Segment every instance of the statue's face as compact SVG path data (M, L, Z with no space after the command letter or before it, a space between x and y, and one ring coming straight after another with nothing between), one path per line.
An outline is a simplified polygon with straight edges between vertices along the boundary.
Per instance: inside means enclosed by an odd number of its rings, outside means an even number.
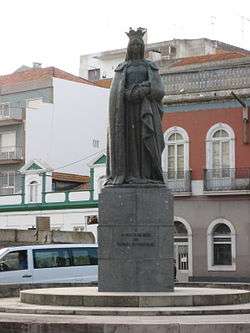
M140 51L141 47L141 43L139 43L139 41L135 39L136 40L131 41L130 46L133 52L133 53L137 53L137 55Z
M128 47L128 55L130 60L137 59L143 59L144 57L144 46L143 41L136 39L134 39L130 41Z

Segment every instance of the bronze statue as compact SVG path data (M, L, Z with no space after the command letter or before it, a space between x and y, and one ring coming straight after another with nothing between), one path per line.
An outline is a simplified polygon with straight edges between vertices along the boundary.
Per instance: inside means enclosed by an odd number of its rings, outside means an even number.
M126 184L163 183L162 169L161 164L161 155L164 148L164 141L161 126L161 120L162 114L161 105L161 101L164 95L164 89L157 66L152 62L144 59L144 55L145 47L143 37L145 33L145 29L139 28L136 31L130 28L128 35L129 39L129 43L127 49L126 60L115 69L115 75L111 86L109 108L109 124L107 154L107 184L113 184L113 185Z

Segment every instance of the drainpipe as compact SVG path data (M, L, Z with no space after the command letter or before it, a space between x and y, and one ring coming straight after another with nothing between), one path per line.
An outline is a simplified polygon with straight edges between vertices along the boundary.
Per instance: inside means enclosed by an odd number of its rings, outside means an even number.
M46 173L45 171L42 175L42 202L43 204L47 201L45 201L46 185Z
M25 204L25 175L21 175L21 181L22 195L22 202L20 203Z
M232 91L231 90L231 95L241 104L242 108L242 112L243 130L243 142L244 144L248 144L249 143L248 126L248 122L249 118L248 114L249 112L247 104L241 99Z
M94 168L91 168L90 171L90 200L92 201L94 198Z

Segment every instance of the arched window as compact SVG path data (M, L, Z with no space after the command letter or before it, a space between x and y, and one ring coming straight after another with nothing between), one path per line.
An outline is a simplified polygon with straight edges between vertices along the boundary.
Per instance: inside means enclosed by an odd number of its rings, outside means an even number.
M185 226L182 222L178 221L174 221L174 246L175 254L174 252L177 268L176 266L177 270L183 270L187 271L188 269L188 235L187 230Z
M190 191L190 185L189 162L189 144L188 135L186 131L182 128L178 127L172 127L167 130L164 134L165 144L165 148L163 152L162 159L162 166L164 174L164 177L168 187L172 190L178 192L182 192Z
M229 177L233 172L235 166L235 162L234 133L231 127L226 124L218 123L211 127L207 133L206 144L206 157L207 161L206 164L207 168L210 172L211 176L219 178Z
M231 265L232 263L232 249L231 230L226 224L220 223L214 227L212 234L213 240L213 265Z
M34 181L32 181L31 183L30 181L29 188L29 201L32 202L37 202L38 200L38 182Z
M235 235L234 228L230 222L226 220L222 219L218 219L211 224L208 231L208 266L210 270L235 270Z
M174 257L176 266L177 276L177 280L180 282L187 282L189 276L192 276L192 232L190 227L188 223L183 219L179 217L175 217L174 226Z
M185 226L182 222L178 221L175 221L174 224L174 233L175 237L184 237L184 239L186 238L188 233L187 234L187 230Z

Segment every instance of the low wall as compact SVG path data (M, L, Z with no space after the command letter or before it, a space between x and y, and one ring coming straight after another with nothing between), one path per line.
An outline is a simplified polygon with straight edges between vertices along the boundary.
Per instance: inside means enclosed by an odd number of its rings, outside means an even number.
M92 232L87 232L63 231L54 231L56 230L48 231L38 231L35 229L30 230L8 229L0 229L0 247L12 246L25 245L40 244L44 244L63 243L61 244L70 243L78 243L91 244L95 243L95 238Z
M38 289L43 288L72 287L93 286L97 286L97 283L42 283L38 284L10 284L8 285L4 284L0 284L0 298L17 297L19 297L20 290Z

